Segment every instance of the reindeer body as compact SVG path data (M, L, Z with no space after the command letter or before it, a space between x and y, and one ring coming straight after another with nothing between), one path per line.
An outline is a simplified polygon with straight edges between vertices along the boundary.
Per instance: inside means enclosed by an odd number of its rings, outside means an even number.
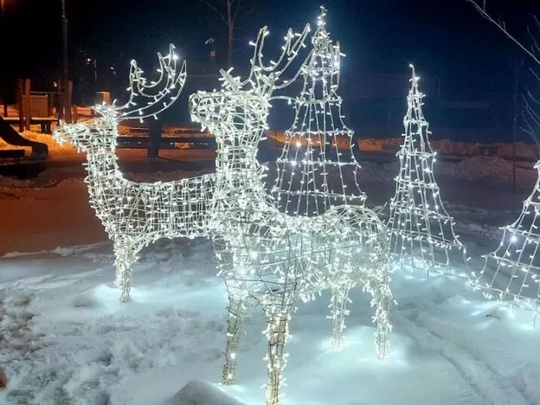
M377 333L376 344L378 357L383 357L386 351L389 311L392 303L387 262L387 231L374 213L366 208L354 206L334 207L317 217L293 217L279 212L276 202L268 195L261 180L262 171L256 159L257 146L266 128L270 98L277 76L264 77L258 82L251 80L243 83L222 70L225 85L223 91L210 93L200 92L190 97L190 109L193 120L207 126L214 135L217 143L216 166L216 182L209 222L220 272L226 284L229 296L228 338L223 373L223 383L234 384L237 348L244 320L254 304L260 304L264 310L267 324L268 356L267 405L279 404L282 368L285 364L284 349L287 337L288 323L297 301L325 289L333 289L332 307L334 326L333 342L340 344L349 289L361 283L373 296L373 304L376 308ZM284 52L293 58L307 31L291 46L293 35L289 32ZM261 46L267 31L262 28L256 46ZM252 74L260 57L256 52L252 62ZM272 69L259 68L263 73Z
M181 237L193 238L207 235L207 211L216 177L212 174L166 182L144 183L134 182L124 178L116 162L117 127L120 120L136 116L142 118L155 115L169 106L178 98L186 79L185 62L180 70L176 65L177 58L171 45L170 53L165 57L158 53L161 77L157 82L147 83L136 63L132 61L130 76L130 98L127 104L119 107L105 104L94 108L100 116L85 123L61 126L55 132L54 137L57 141L70 143L87 156L87 176L85 180L88 186L91 204L114 245L116 273L116 283L121 289L121 301L130 301L131 269L141 249L159 239ZM137 104L134 100L141 97L151 101L135 109Z
M131 268L137 257L137 253L144 247L160 239L181 237L192 238L208 235L206 213L213 189L215 174L210 174L168 182L140 183L127 180L118 167L115 149L117 130L115 116L94 119L93 121L59 128L55 133L56 140L69 142L86 153L87 159L86 167L88 175L85 179L88 188L91 204L114 245L116 273L116 283L122 290L121 301L129 301L131 284Z

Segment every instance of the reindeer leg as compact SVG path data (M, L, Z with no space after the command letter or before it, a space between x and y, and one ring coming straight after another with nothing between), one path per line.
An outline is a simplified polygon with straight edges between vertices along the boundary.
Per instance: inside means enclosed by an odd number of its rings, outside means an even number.
M118 259L121 254L122 254L124 245L123 243L119 241L115 241L114 243L114 247L113 249L115 257L115 278L114 285L121 290L123 270L120 265L120 261Z
M332 295L330 309L331 307L331 312L333 328L331 343L332 347L337 349L341 346L344 340L343 336L343 332L345 328L345 318L349 312L346 307L349 300L348 296L351 285L347 284L332 289Z
M222 383L226 385L231 385L235 384L236 373L237 355L240 342L241 333L243 332L243 328L245 317L242 300L241 298L229 292L229 303L227 325L227 341L225 353L225 361L222 374Z
M286 364L286 358L284 354L284 350L288 334L288 329L289 313L282 311L277 313L266 306L265 311L267 327L266 332L268 343L268 352L266 358L267 362L266 405L279 405L280 395L280 389L283 381L282 376L282 371Z
M115 243L114 249L116 258L115 264L116 266L116 279L115 283L121 290L121 294L120 299L122 302L126 302L130 301L130 293L132 281L132 266L137 259L136 255L137 251L130 244L124 243Z
M375 311L374 320L377 324L375 346L376 354L378 359L383 359L387 354L389 346L388 341L388 334L391 328L389 321L389 318L393 302L393 298L390 287L389 277L385 277L383 281L379 280L375 280L376 284L372 291L373 300L372 303L375 307Z

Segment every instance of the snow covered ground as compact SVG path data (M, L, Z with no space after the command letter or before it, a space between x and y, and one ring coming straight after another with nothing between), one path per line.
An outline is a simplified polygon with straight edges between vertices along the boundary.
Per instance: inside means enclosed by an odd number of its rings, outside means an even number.
M202 239L189 242L181 240L161 241L143 251L134 271L133 303L121 304L112 282L114 277L112 249L88 205L85 186L78 171L54 167L33 182L0 178L0 311L0 365L7 377L7 388L0 391L0 404L165 405L189 381L200 379L216 383L220 381L227 301L223 282L217 278L211 242ZM284 405L487 404L540 404L540 327L532 328L532 313L520 309L510 312L471 290L462 279L440 276L425 279L397 271L392 274L393 293L398 303L392 314L391 353L386 360L375 360L369 297L358 290L353 292L345 346L337 352L329 349L328 296L300 306L291 323ZM500 158L478 157L456 163L439 162L437 174L447 208L457 218L457 230L477 266L481 264L479 256L496 246L500 235L497 227L513 221L521 208L521 200L529 194L537 173L529 168L518 169L518 193L511 194L511 168ZM262 315L259 311L249 322L239 355L237 386L223 388L247 405L263 405L266 370L263 358L266 349ZM392 181L398 170L395 163L378 164L365 162L363 186L373 204L383 204L393 194ZM142 179L186 176L186 172L151 173L138 171L129 176Z

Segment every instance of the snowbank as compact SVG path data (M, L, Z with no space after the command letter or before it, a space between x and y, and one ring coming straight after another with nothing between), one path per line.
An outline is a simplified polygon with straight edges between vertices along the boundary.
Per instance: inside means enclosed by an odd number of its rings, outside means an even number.
M447 139L436 141L431 141L431 145L434 151L442 155L451 156L467 157L476 156L487 156L500 157L506 159L512 159L513 153L513 143L477 143L455 142ZM365 138L361 137L359 141L359 147L361 151L378 152L387 152L394 153L398 151L402 143L403 138L401 137L378 139L379 138ZM25 138L47 144L51 154L59 154L67 152L75 152L74 148L68 145L60 145L54 141L51 135L41 133L34 131L24 131L22 134ZM538 149L536 145L522 142L516 142L516 159L521 160L534 161L538 159ZM284 132L267 130L267 136L282 145L285 140ZM130 125L120 124L118 128L119 135L130 135ZM340 149L346 149L349 147L348 142L348 138L342 137L338 137L337 142ZM0 149L20 148L19 147L7 144L0 138ZM165 133L173 133L178 127L167 126L163 129ZM89 119L89 117L81 116L79 122ZM32 128L38 129L39 125Z
M467 157L470 156L496 156L508 159L512 158L513 154L513 143L475 143L457 142L446 139L430 142L433 150L442 155ZM359 144L360 151L379 152L389 152L394 153L398 151L403 141L403 137L385 138L370 138L360 137ZM538 149L536 145L522 142L516 142L516 157L521 160L537 160L538 156ZM267 131L267 136L279 143L283 144L285 140L284 132L272 131ZM338 137L338 143L339 147L345 149L349 147L347 140L349 138L342 137Z
M43 143L48 146L50 155L60 155L66 153L77 153L76 149L72 146L68 144L59 144L53 139L52 135L48 134L43 134L38 132L30 131L24 131L21 135L25 138L29 140ZM24 149L29 151L32 149L29 147L23 147L6 143L1 137L0 140L0 149Z
M448 139L430 142L434 151L441 155L466 157L477 156L490 156L511 159L513 155L513 145L510 143L476 143L456 142ZM402 144L402 138L377 139L361 139L359 143L361 151L376 151L397 152ZM516 158L520 160L537 160L538 156L538 150L537 145L520 142L516 142Z
M7 389L0 391L0 404L161 405L188 405L263 405L265 394L261 387L266 379L264 321L263 312L257 309L247 323L238 355L238 385L217 387L201 381L220 382L226 326L226 289L216 270L211 242L194 240L190 254L184 256L178 243L159 243L144 250L134 269L133 303L123 304L118 301L118 291L114 286L113 256L110 247L97 246L15 257L3 261L0 282L0 337L0 363L7 376ZM391 313L390 356L378 361L373 350L374 328L369 295L356 288L352 290L345 345L338 351L330 349L329 297L326 293L315 301L300 305L292 317L289 340L287 344L288 362L285 370L284 404L305 405L400 404L461 405L496 404L528 405L540 403L540 349L537 330L530 328L531 313L518 309L512 314L467 288L465 281L440 276L418 279L402 271L392 275L392 289L398 304ZM236 402L220 393L225 390Z
M190 382L174 396L171 402L171 405L245 405L245 404L234 398L224 391L220 389L213 384L200 380L195 380Z

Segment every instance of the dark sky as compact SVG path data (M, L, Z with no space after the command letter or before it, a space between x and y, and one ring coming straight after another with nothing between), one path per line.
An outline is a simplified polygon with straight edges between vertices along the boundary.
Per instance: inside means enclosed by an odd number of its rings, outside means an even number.
M327 26L332 38L341 42L341 48L348 56L343 62L343 69L346 75L358 70L370 70L378 72L405 72L409 62L414 62L420 70L434 76L451 79L460 88L480 87L497 88L511 83L511 62L519 58L526 60L526 56L488 22L465 0L327 0L322 2L328 10ZM99 64L116 64L126 66L131 58L145 60L160 50L166 51L168 42L176 44L180 54L192 63L208 58L204 42L208 37L215 37L221 43L225 41L226 29L199 0L65 0L68 8L70 48L70 57L73 63L82 57L82 51L96 56ZM3 0L6 4L3 15L1 32L4 52L0 56L0 62L15 75L38 75L58 71L61 65L61 0ZM309 0L256 0L253 13L245 20L239 21L236 63L241 64L247 61L248 41L256 36L257 28L267 24L277 43L288 26L299 29L307 22L314 23L320 3ZM508 27L526 42L530 42L524 30L527 22L533 24L527 13L539 13L540 0L487 0L494 14L507 20ZM208 0L219 4L220 0Z

